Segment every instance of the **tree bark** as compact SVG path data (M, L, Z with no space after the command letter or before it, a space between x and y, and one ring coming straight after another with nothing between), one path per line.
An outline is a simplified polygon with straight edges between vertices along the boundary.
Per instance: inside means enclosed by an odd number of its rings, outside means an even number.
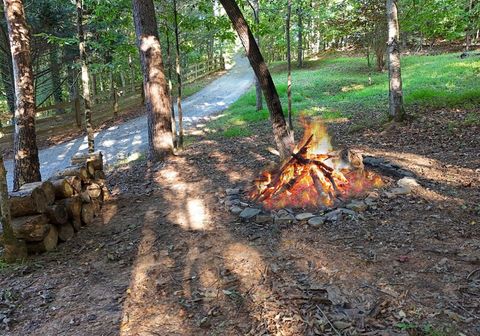
M94 137L92 119L90 86L89 79L89 70L87 65L86 56L86 52L85 37L83 23L83 0L76 0L77 16L77 24L79 43L79 48L81 67L81 75L85 115L85 124L87 136L88 148L89 153L94 153Z
M50 225L48 221L48 216L41 214L37 215L15 218L12 222L12 227L14 232L15 238L24 240L29 242L33 242L42 241L48 233L50 228Z
M183 149L184 139L183 119L182 102L182 86L181 69L180 54L179 31L178 19L177 2L176 0L173 0L174 20L175 35L176 49L176 68L178 92L177 97L177 107L179 123L179 131L178 148Z
M175 148L177 145L177 139L176 122L174 106L173 98L172 71L172 60L171 49L170 36L168 26L167 26L165 30L166 39L167 47L167 63L168 79L169 97L170 97L172 121L172 133L173 141Z
M297 64L299 68L303 68L303 58L304 54L303 49L303 9L299 7L298 9L297 7L297 13L298 23L297 21L298 27L297 37L298 47Z
M291 72L291 45L290 34L291 12L291 0L287 0L287 7L286 30L287 54L287 73L288 71L287 80L287 87L288 109L288 123L290 130L293 130L292 113L292 106L291 89L292 85Z
M173 153L173 146L171 113L171 109L167 83L164 71L161 49L153 0L132 0L134 20L137 38L137 44L139 49L141 62L144 75L144 81L145 103L147 112L149 147L149 158L153 161L157 161L162 160Z
M256 76L255 84L256 90L256 110L258 111L262 110L263 106L263 95L261 85L259 80ZM257 25L257 30L259 29L260 19L260 5L259 0L254 0L253 2L254 20L256 27ZM255 37L257 43L260 48L260 35L258 32Z
M35 99L34 80L31 60L30 39L30 35L25 16L23 1L19 0L3 0L6 19L9 33L12 59L16 98L15 103L14 157L14 184L13 189L18 190L23 184L31 182L41 181L40 166L36 141L35 118Z
M8 107L11 114L13 116L15 112L15 97L14 80L11 51L8 36L7 27L0 23L0 47L4 52L0 60L0 71L3 85L6 96L7 102ZM2 6L0 15L4 17L3 7Z
M8 262L14 262L26 258L27 254L25 243L17 240L14 235L10 212L10 206L8 198L8 190L6 178L6 171L4 165L3 158L0 154L0 215L1 227L3 231L4 259Z
M389 113L391 118L397 121L401 121L405 119L405 112L403 104L403 96L401 72L399 38L399 28L397 10L397 0L387 0L386 3L388 26L388 40L389 72Z
M62 84L60 72L61 68L59 64L58 46L52 46L50 52L49 57L51 72L51 78L53 94L55 104L59 104L63 102L62 89ZM57 114L61 114L65 113L65 109L61 108L57 108Z
M294 142L293 133L289 130L285 121L281 104L278 94L270 73L251 31L238 6L234 0L220 0L233 25L239 36L245 48L248 59L256 75L260 82L270 114L275 141L282 160L288 157L292 152L294 148Z

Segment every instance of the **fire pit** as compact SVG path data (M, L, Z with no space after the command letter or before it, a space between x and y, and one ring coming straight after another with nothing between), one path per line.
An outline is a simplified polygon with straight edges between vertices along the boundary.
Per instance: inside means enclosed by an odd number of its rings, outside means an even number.
M348 198L353 197L371 189L381 187L383 183L381 178L377 175L364 169L362 155L347 149L334 152L328 134L322 122L315 122L306 128L304 139L288 160L282 164L280 168L271 172L264 172L261 177L255 181L255 186L248 196L250 200L262 204L265 209L278 209L287 207L309 209L316 209L321 206L331 207L338 201L342 202Z
M401 169L395 169L395 174L388 172L384 167L395 167L380 159L372 160L364 160L361 154L348 149L335 151L331 145L330 138L322 122L315 122L306 125L304 137L291 156L276 169L263 172L259 178L243 192L241 187L227 189L225 198L220 200L231 212L240 216L241 220L253 220L258 223L274 222L278 224L285 224L293 222L307 222L314 227L327 222L334 222L346 217L353 218L358 218L360 213L370 208L375 208L375 204L380 197L385 197L389 198L393 195L401 195L410 193L412 187L416 182L407 172ZM397 174L404 179L397 181L398 187L390 190L379 190L386 187L384 179L376 173L365 168L363 163L374 162L371 166L387 172L389 176Z

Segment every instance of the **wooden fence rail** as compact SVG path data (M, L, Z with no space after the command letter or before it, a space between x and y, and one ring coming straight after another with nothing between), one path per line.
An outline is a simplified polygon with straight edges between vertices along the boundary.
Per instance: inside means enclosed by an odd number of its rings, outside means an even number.
M42 137L46 137L64 133L68 131L82 129L84 125L84 120L83 101L78 98L72 101L68 101L52 105L39 107L36 110L37 115L36 120L36 126L37 136ZM100 124L135 107L143 105L143 84L129 85L113 89L113 93L111 88L106 89L96 95L92 96L93 108L92 119L94 126L102 125ZM224 69L225 64L223 58L191 65L186 68L183 76L185 85L214 72ZM0 149L8 148L13 142L14 125L6 125L0 129Z

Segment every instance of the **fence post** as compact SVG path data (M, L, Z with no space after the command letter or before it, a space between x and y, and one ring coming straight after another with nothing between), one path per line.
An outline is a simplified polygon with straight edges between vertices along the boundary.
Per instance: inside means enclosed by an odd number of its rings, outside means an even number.
M220 64L221 70L225 70L225 60L223 56L224 55L220 56Z
M72 110L73 109L75 113L76 124L80 129L82 125L81 113L81 109L80 100L78 96L73 100Z

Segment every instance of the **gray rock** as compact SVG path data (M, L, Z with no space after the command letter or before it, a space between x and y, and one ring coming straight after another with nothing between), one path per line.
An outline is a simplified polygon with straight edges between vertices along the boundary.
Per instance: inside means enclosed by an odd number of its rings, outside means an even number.
M411 188L399 187L398 188L394 188L389 191L387 191L385 192L385 196L390 199L400 195L406 195L411 193Z
M354 217L357 215L355 211L348 209L343 208L339 208L330 212L325 215L325 219L328 221L333 221L342 220L342 219L344 215L348 215Z
M263 214L258 214L255 219L255 222L259 224L273 223L273 219L271 215Z
M315 217L315 215L311 213L300 213L295 216L295 219L301 221L307 220L313 217Z
M338 330L343 330L349 328L352 324L350 322L338 321L334 321L333 324Z
M235 205L236 206L232 206L230 209L230 213L231 212L234 214L239 214L244 210L240 207Z
M229 188L231 189L226 189L225 191L228 196L237 195L240 193L240 188Z
M276 216L277 214L277 217L286 217L290 215L290 213L285 209L281 209L277 212Z
M239 216L243 219L250 219L254 217L260 213L261 211L260 209L252 208L245 208L240 214Z
M237 205L237 206L241 204L241 201L238 199L235 199L231 200L226 200L225 203L226 206L230 206Z
M275 217L274 222L279 225L284 225L291 224L293 221L295 219L290 216L284 216L282 217Z
M413 189L420 186L420 185L415 178L409 177L404 177L396 182L399 187Z
M308 220L308 224L314 227L317 227L323 225L325 221L325 217L317 216L318 217L313 217Z
M346 204L346 208L357 212L361 212L365 211L368 207L368 206L365 202L361 201L354 200L347 205Z

